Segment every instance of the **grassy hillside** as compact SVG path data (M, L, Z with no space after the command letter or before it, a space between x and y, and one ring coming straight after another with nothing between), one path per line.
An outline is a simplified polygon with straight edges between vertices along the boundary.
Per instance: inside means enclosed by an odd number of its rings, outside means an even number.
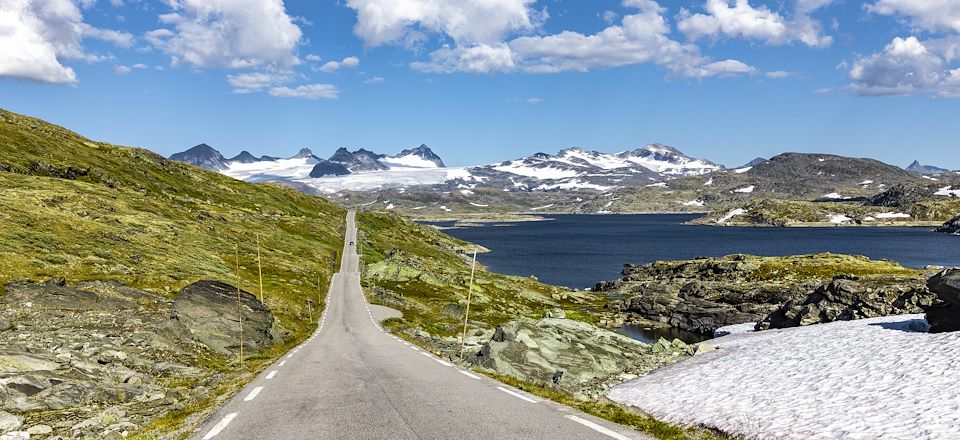
M238 246L243 289L258 294L257 236L260 240L265 299L286 335L284 342L262 353L248 353L245 368L237 368L234 358L199 352L177 360L202 371L193 378L153 377L172 389L192 389L201 379L207 390L177 405L158 407L155 420L143 431L166 438L183 438L186 427L196 423L273 360L312 331L316 324L308 318L318 313L315 303L337 267L333 255L341 249L345 210L331 203L281 186L251 184L169 160L146 150L95 142L67 130L35 119L0 110L0 243L0 287L14 280L65 277L69 283L85 280L115 280L172 299L183 286L205 278L235 284ZM23 414L28 420L70 424L72 407L53 414ZM85 402L86 408L100 408L101 402ZM12 331L0 337L17 337Z
M245 289L257 292L256 240L259 233L267 303L282 315L299 314L307 298L315 298L317 275L325 285L331 273L332 254L341 248L340 230L346 212L331 203L279 186L250 184L165 159L151 151L96 142L39 120L0 110L0 171L0 213L0 281L0 285L16 279L64 276L70 281L108 278L168 296L197 279L215 279L235 283L236 247L240 245L241 270Z
M398 327L418 328L436 336L452 336L462 330L462 316L467 300L472 245L452 238L432 228L411 222L397 215L379 212L360 212L358 216L358 226L363 233L361 240L364 264L364 280L369 292L373 292L379 301L404 311L404 318L391 324ZM504 275L487 272L478 264L469 319L475 327L492 328L501 323L522 316L540 318L548 309L563 308L569 318L591 321L597 319L590 311L601 309L605 300L590 292L575 292L562 288L539 283L536 279Z

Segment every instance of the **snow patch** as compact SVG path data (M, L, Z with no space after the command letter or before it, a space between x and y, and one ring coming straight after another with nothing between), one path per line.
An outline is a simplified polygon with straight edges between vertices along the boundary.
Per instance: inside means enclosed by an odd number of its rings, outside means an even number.
M704 184L704 186L711 186L714 184L714 180L713 177L710 177Z
M940 189L933 194L939 196L956 197L960 197L960 189L952 190L952 186L947 186Z
M490 206L486 204L481 204L470 202L468 203L471 205L477 207L485 208Z
M751 166L749 167L745 167L733 170L734 173L739 174L745 173L751 170L752 170L753 167Z
M690 200L692 201L680 202L683 206L696 206L701 207L705 205L705 202L701 200Z
M960 388L944 385L944 378L954 377L960 368L960 332L932 334L921 332L926 325L922 315L902 315L729 335L711 342L720 350L702 354L615 387L608 393L608 397L622 404L635 406L665 421L690 426L698 425L713 427L736 437L794 439L953 439L960 438Z
M660 182L658 183L645 185L648 187L653 187L666 188L668 187L666 183L664 182Z
M910 214L902 213L886 212L884 213L880 213L875 215L876 218L883 219L909 218L912 216Z
M737 189L736 189L732 192L741 193L753 193L755 189L755 185L751 185L749 186Z
M830 222L830 223L839 224L849 222L853 219L845 215L841 214L832 214L827 216Z
M536 211L550 208L554 206L554 204L549 204L547 205L542 206L531 208L530 207L530 211Z
M734 217L748 213L745 209L741 208L736 208L738 209L731 210L716 222L719 224L725 223Z

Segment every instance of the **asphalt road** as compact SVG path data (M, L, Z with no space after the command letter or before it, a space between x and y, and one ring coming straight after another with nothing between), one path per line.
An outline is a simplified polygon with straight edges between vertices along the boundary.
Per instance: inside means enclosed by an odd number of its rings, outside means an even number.
M497 440L506 439L648 439L644 435L522 392L488 378L459 368L389 334L381 329L363 295L360 285L356 249L349 243L357 241L353 212L348 214L341 271L332 279L327 308L316 333L301 345L286 354L213 415L191 438L196 439L467 439Z

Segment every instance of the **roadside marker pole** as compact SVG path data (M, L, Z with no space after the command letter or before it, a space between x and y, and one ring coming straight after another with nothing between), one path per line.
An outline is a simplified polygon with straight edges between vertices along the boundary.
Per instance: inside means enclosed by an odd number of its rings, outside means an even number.
M239 252L240 247L238 242L236 246L236 262L237 284L238 317L239 323L239 361L241 369L243 368L243 320L242 313L241 290L240 284L241 284Z
M465 348L465 341L467 330L469 316L469 312L472 299L472 288L474 279L477 252L476 247L474 250L471 267L471 273L468 291L468 299L464 316L464 327L461 342L461 349L460 354L461 362L464 358Z
M262 275L261 257L260 250L260 235L258 234L256 235L257 243L257 254L258 274L259 278L260 298L262 304L264 300L264 295Z

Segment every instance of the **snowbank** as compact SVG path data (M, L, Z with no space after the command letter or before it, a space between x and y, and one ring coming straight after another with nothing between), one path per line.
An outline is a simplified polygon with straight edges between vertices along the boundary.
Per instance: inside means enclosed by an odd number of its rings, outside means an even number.
M732 334L712 341L720 350L703 354L615 387L607 395L616 402L636 406L666 421L682 424L711 426L731 434L752 438L817 439L960 439L960 388L953 383L960 371L960 333L931 334L915 331L925 327L922 314L897 316L817 325L790 329L743 333L734 328Z

